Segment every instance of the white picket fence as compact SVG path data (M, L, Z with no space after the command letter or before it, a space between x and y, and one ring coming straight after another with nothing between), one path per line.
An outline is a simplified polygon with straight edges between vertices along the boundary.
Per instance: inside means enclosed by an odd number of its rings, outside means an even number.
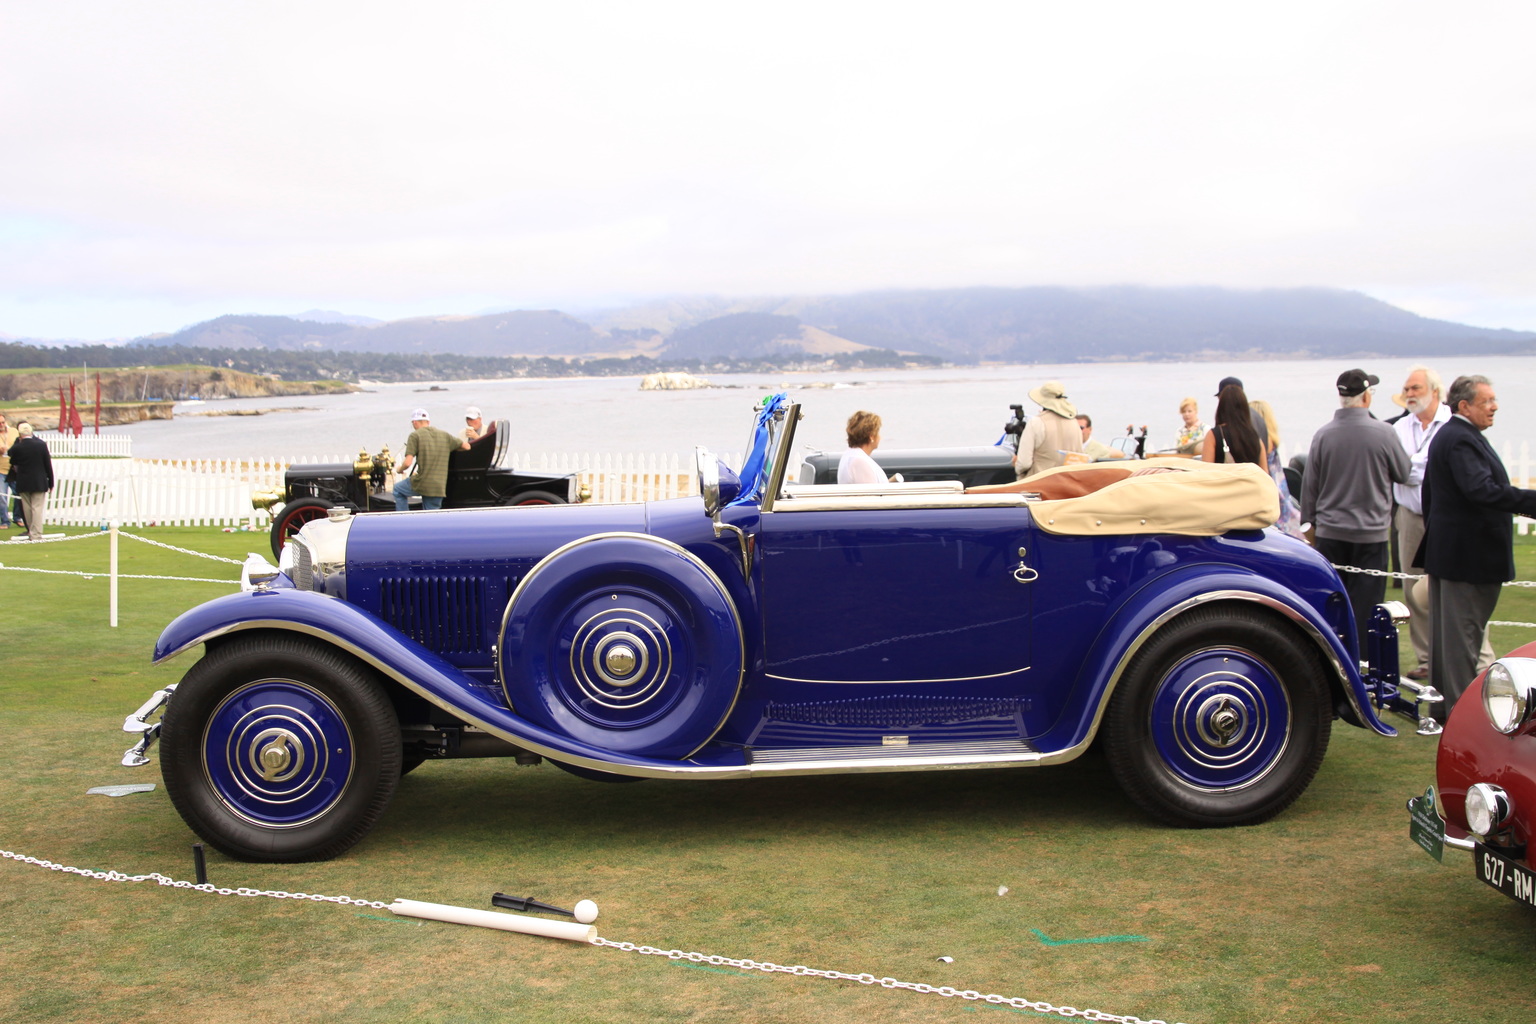
M66 456L55 444L106 439L100 438L46 438L55 455L56 486L48 501L48 522L61 525L94 526L114 521L126 525L200 525L266 527L267 515L250 507L254 489L281 490L284 472L290 464L353 461L351 455L291 460L153 460ZM591 501L609 503L657 500L696 494L696 479L691 460L676 455L595 453L516 453L511 462L520 472L555 475L577 472L579 483L591 489ZM1517 455L1509 442L1501 453L1513 481L1524 486L1536 486L1536 464L1529 442L1520 442ZM1516 518L1518 532L1531 533L1532 520ZM740 466L740 453L722 455L729 465Z
M58 525L96 526L115 521L124 525L202 525L267 528L267 512L254 510L250 500L255 489L282 490L284 473L289 465L323 462L350 463L354 456L333 456L294 460L139 460L135 459L55 457L56 485L48 500L47 522ZM517 453L511 463L521 473L559 475L577 471L579 485L590 487L593 502L626 502L656 500L697 493L693 467L677 455L599 453L578 455Z
M85 434L77 437L52 431L40 431L35 435L45 441L53 458L78 457L107 457L124 458L131 457L132 435L121 433L97 434Z

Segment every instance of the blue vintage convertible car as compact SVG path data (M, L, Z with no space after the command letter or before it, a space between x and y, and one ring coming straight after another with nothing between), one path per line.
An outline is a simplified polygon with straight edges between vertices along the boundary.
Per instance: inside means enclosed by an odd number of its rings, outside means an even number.
M1119 783L1150 814L1177 826L1245 825L1270 819L1301 795L1323 760L1334 717L1391 736L1376 710L1397 698L1396 626L1378 609L1366 670L1340 578L1312 549L1265 527L1277 514L1275 487L1258 468L1171 461L1060 468L1000 489L940 481L869 486L799 485L793 437L801 409L778 394L760 404L745 465L735 472L701 448L696 459L700 496L641 504L575 505L353 515L342 509L301 529L277 567L248 564L242 592L193 608L168 625L155 649L156 662L204 648L180 683L154 694L124 727L142 735L123 763L142 764L157 737L166 791L195 833L233 857L281 861L332 857L359 841L384 812L403 774L432 758L509 756L601 779L688 779L1030 766L1068 761L1102 742Z

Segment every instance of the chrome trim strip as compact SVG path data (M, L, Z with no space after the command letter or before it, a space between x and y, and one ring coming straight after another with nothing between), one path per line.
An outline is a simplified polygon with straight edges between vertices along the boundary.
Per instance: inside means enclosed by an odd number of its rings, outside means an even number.
M874 510L954 509L993 507L1016 508L1029 504L1021 493L928 493L918 492L913 494L885 493L808 497L801 494L787 497L775 504L771 511L784 513L799 512Z
M1031 670L1031 665L986 675L924 679L839 680L793 677L764 672L765 678L781 681L800 683L859 686L878 685L907 685L933 683L949 683L995 679L1022 674Z
M866 761L871 763L888 762L895 763L917 759L930 761L941 757L947 764L968 757L999 757L1012 758L1027 754L1037 754L1022 739L1007 739L966 743L942 743L913 746L863 746L787 749L752 749L753 764Z

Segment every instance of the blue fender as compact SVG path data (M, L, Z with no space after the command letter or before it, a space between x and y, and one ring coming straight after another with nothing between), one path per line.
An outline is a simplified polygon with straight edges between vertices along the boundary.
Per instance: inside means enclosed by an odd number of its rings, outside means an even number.
M1228 600L1247 602L1278 612L1298 625L1317 644L1361 722L1383 736L1396 736L1396 730L1377 716L1355 661L1329 625L1312 606L1286 587L1269 578L1233 566L1189 568L1162 576L1130 595L1102 629L1079 673L1076 687L1091 694L1090 699L1069 702L1069 711L1044 735L1033 740L1044 749L1084 748L1092 739L1111 696L1132 656L1163 623L1200 604Z
M561 761L608 772L628 768L627 774L646 776L728 778L752 774L744 762L738 766L709 765L618 753L550 731L520 717L494 700L485 686L440 656L345 601L325 595L285 588L228 595L183 612L165 628L156 644L154 660L157 664L200 644L247 630L282 630L309 635L346 651L396 682L465 722L524 748Z

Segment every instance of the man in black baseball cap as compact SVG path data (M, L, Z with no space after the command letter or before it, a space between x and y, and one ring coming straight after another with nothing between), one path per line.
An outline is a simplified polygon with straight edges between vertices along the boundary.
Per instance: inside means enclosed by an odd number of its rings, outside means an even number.
M1336 383L1340 406L1332 420L1318 429L1311 441L1300 501L1303 522L1312 524L1316 549L1337 566L1376 571L1386 570L1394 484L1406 484L1411 474L1411 461L1392 427L1370 415L1371 390L1379 378L1356 368L1341 373ZM1341 577L1354 614L1360 652L1365 650L1370 615L1385 596L1385 575L1345 571Z
M1337 378L1337 392L1342 397L1350 397L1362 394L1366 390L1379 384L1379 379L1376 375L1368 374L1362 369L1355 368L1346 371Z

